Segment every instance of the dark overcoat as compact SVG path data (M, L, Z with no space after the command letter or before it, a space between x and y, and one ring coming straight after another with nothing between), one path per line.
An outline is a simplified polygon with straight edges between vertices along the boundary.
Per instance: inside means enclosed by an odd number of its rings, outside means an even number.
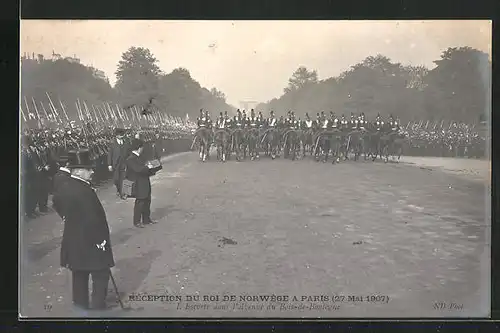
M63 184L68 180L71 179L71 173L60 169L56 173L53 178L53 195L52 200L54 209L61 218L63 217L63 216L59 207L60 207L60 198L61 198L57 193L60 189Z
M130 146L127 140L124 139L122 145L118 144L117 140L115 138L111 143L109 149L107 159L108 166L112 166L113 170L113 179L115 182L120 180L119 173L125 171L125 164L127 156L130 154Z
M111 246L109 229L104 209L97 195L91 186L87 183L83 181L72 177L62 184L56 194L61 213L65 222L61 250L61 266L74 270L93 271L106 269L114 266L114 260Z
M146 165L147 161L142 156L138 156L133 153L129 157L126 162L127 169L126 178L134 182L135 184L133 190L134 197L137 199L145 199L151 197L151 187L150 176L154 175L158 170L153 169L149 169Z

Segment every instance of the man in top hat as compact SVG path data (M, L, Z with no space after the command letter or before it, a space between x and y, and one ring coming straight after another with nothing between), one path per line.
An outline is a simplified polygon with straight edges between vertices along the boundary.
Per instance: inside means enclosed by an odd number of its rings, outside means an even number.
M115 131L115 139L113 139L110 145L108 153L108 158L107 162L109 171L113 173L113 180L117 191L117 195L124 200L124 196L122 190L122 184L125 174L125 161L129 153L129 145L124 139L125 130L118 127Z
M57 201L60 196L56 195L61 187L67 180L71 178L71 169L67 168L68 162L68 156L60 156L59 161L60 166L53 178L53 196L52 200L54 209L59 216L63 219L63 216L59 207L59 202Z
M133 196L136 200L135 201L133 217L133 225L140 228L143 228L145 224L154 224L158 222L151 220L150 214L151 200L151 186L150 177L156 173L159 169L155 169L152 165L146 165L147 162L142 155L141 155L144 149L144 142L138 139L134 139L131 146L132 152L126 161L127 170L126 174L126 178L134 182L133 191Z
M62 183L55 194L58 205L58 213L62 215L64 222L64 228L62 240L60 262L62 267L66 267L72 271L72 295L73 303L77 308L102 310L106 308L106 298L109 279L111 273L109 269L115 265L111 246L109 228L104 208L90 183L95 166L90 159L90 153L88 149L68 152L68 159L67 168L72 171L70 177ZM89 305L89 275L92 276L93 285L91 301Z

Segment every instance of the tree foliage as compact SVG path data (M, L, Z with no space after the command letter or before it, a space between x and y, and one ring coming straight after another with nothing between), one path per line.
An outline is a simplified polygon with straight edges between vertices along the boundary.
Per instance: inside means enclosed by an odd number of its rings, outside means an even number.
M93 104L97 105L107 102L113 103L118 101L118 97L115 91L106 79L97 76L94 68L86 66L63 59L54 61L48 60L43 60L23 59L21 65L21 105L24 111L28 108L33 112L34 110L33 99L37 106L38 110L43 118L44 114L42 104L46 111L50 112L47 92L58 111L61 111L60 106L61 101L69 117L73 119L78 119L75 103L78 99L85 102L89 105ZM24 96L28 102L28 106L25 105Z
M187 69L180 67L167 74L162 73L154 56L147 48L131 47L123 53L117 67L116 74L117 80L114 88L110 86L107 78L99 78L96 69L66 60L47 61L23 60L21 71L21 96L26 96L29 102L34 98L37 104L43 101L48 109L47 91L58 108L59 97L66 107L70 118L77 119L77 115L75 103L78 99L85 102L89 105L107 102L116 103L124 107L137 106L145 110L155 107L170 114L183 117L188 113L192 120L198 115L199 109L203 108L213 113L227 111L232 114L235 108L227 104L225 94L214 87L210 90L204 88L192 77ZM33 106L29 103L30 111Z
M338 76L318 82L316 71L301 67L293 73L282 96L258 105L259 109L266 111L274 110L277 114L284 114L287 110L292 109L300 114L307 112L310 114L322 111L333 111L339 114L344 114L364 112L367 117L375 117L377 113L398 115L402 120L423 119L445 119L461 121L475 121L488 109L491 80L491 64L486 53L468 47L450 48L444 51L440 59L435 61L436 67L431 70L423 66L404 65L391 61L388 57L381 55L370 56Z

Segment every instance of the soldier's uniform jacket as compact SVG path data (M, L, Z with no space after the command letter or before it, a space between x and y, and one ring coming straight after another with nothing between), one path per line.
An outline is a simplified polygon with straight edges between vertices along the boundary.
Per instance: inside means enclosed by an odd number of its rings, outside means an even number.
M381 131L382 130L384 126L384 122L381 119L377 118L374 125L375 125L375 129L378 131Z
M257 128L259 127L259 123L258 118L254 116L250 116L248 119L247 125L251 128Z
M226 127L226 119L223 117L219 117L217 120L216 124L216 128L219 129L225 129Z
M320 127L321 129L325 130L330 128L330 120L326 118L322 118L321 120Z
M237 129L241 129L244 128L244 122L243 118L237 115L234 118L232 126Z
M399 131L399 124L397 120L393 120L389 121L389 126L392 132L393 131Z
M271 128L273 128L277 127L278 123L278 120L273 116L267 119L267 126Z
M359 124L359 129L365 129L365 124L366 126L365 120L362 118L360 118L359 121L358 126Z
M61 249L61 266L66 267L72 270L89 271L94 271L106 269L114 266L114 261L111 247L109 229L104 209L95 192L89 183L75 176L70 176L72 177L62 184L56 194L60 213L64 218L64 228Z
M349 124L350 125L350 129L353 130L357 130L358 128L358 119L353 117L351 117Z
M232 126L232 119L228 116L227 115L224 119L225 123L225 128L231 128Z
M310 119L307 119L304 121L305 129L310 130L312 129L314 125L314 121Z
M340 126L342 130L345 130L349 128L349 123L343 116L340 121Z
M339 127L339 121L335 116L334 118L330 120L331 124L331 128L336 129L340 128Z

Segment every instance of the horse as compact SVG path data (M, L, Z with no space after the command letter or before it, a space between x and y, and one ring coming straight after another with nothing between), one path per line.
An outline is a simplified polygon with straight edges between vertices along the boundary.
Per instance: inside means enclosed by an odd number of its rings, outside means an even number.
M256 158L259 158L258 148L259 146L259 129L257 128L251 128L247 130L246 137L246 141L248 145L249 155L252 161Z
M348 157L349 151L352 150L354 154L354 161L357 161L362 151L362 141L361 134L358 130L354 130L349 133L347 137L347 141L346 145L345 154L346 160Z
M217 159L220 161L225 162L228 157L228 153L230 153L230 149L229 144L230 140L230 136L229 132L225 129L220 129L215 131L214 136L215 142L217 149Z
M232 152L234 151L236 155L236 160L239 161L241 160L241 152L243 137L243 130L239 128L237 128L232 131L231 136L231 147L230 151Z
M265 131L262 138L260 142L261 145L267 153L270 153L272 159L275 159L276 157L278 146L278 136L279 134L277 129L272 127Z
M284 134L283 140L284 144L284 158L289 158L287 157L291 155L291 159L295 161L296 157L297 148L299 141L299 137L298 132L294 129L288 129Z
M339 157L341 152L342 140L342 133L337 129L329 130L323 130L318 133L315 138L314 156L319 163L321 154L323 157L323 163L327 162L330 150L332 150L333 159L332 164L339 161Z
M302 157L306 157L306 150L309 150L311 156L313 153L313 129L310 128L306 130L303 130L300 137L300 141L302 142Z
M204 162L205 162L208 156L210 147L211 131L203 126L195 131L193 141L190 149L193 149L193 147L198 141L199 148L200 160Z

